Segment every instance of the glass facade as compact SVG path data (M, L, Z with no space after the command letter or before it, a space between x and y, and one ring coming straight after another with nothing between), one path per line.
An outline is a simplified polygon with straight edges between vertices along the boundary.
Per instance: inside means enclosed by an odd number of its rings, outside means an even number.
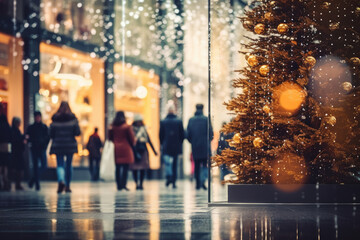
M359 81L359 40L354 20L360 16L355 10L356 1L347 1L346 7L335 1L262 1L250 4L245 1L211 1L210 13L211 17L210 25L211 35L210 93L209 100L214 138L211 143L212 147L210 193L210 202L237 201L244 199L254 203L254 195L261 202L281 202L292 198L291 202L326 202L339 201L356 202L359 185L359 113L358 109L359 99L358 87ZM323 198L326 191L329 195L327 200Z
M43 120L45 124L50 125L52 116L57 110L62 101L68 101L72 110L78 118L81 131L81 135L77 138L78 144L78 154L75 155L73 165L76 167L87 166L87 162L88 152L85 147L89 137L93 132L95 127L99 127L99 134L104 141L105 133L105 108L104 98L105 94L104 86L103 65L103 61L89 56L69 48L61 48L43 43L40 45L40 52L41 56L40 60L41 64L40 75L40 89L37 98L37 109L41 111L43 115ZM56 159L54 155L49 158L49 167L56 167Z

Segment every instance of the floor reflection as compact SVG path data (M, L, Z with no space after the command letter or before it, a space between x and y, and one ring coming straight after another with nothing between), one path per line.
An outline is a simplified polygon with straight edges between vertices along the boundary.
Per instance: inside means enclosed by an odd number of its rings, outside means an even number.
M215 239L262 239L266 240L279 239L359 239L358 228L360 224L360 211L358 206L251 206L227 207L207 207L207 191L195 191L194 183L185 181L179 183L177 189L166 188L163 181L149 181L144 185L145 191L137 191L133 188L128 192L117 192L114 183L98 183L76 182L72 185L73 193L57 195L56 190L56 183L43 183L41 192L36 192L28 190L23 192L0 192L0 239L172 239ZM225 193L224 188L218 186L217 193Z

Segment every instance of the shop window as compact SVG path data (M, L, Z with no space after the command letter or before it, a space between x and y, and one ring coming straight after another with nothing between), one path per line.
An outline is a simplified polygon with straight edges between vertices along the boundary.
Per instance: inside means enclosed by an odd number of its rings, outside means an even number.
M159 92L160 88L159 83L159 76L152 70L145 70L137 66L132 66L131 64L119 63L114 64L115 82L115 109L125 111L125 112L130 125L132 123L132 119L135 114L142 114L144 121L151 139L156 149L159 150L159 125L160 121L159 114ZM150 155L150 169L160 169L160 162L159 157L154 155L152 151L149 151Z
M103 63L101 60L95 59L71 49L65 49L56 47L42 43L40 48L41 56L40 85L39 93L37 96L37 108L43 112L43 119L46 124L51 124L51 117L57 110L62 101L68 101L72 110L78 118L81 131L81 135L77 138L78 144L78 154L75 155L73 165L76 167L88 166L87 162L88 152L85 147L89 137L93 133L94 127L98 127L103 140L104 138L104 129L105 125L104 120L104 88ZM49 157L49 166L54 167L56 166L55 156Z
M75 40L81 40L88 41L99 44L103 43L102 38L104 37L103 30L104 25L103 12L103 1L99 0L86 0L82 1L66 0L62 1L50 0L43 0L41 4L41 19L43 28L44 28L52 32L70 36Z

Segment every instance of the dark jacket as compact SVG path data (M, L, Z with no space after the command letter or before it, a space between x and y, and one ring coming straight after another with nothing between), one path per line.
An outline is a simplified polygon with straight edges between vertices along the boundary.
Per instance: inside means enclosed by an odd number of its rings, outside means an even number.
M0 152L5 153L9 153L8 143L9 145L11 142L11 128L7 120L7 118L5 115L1 114L0 117Z
M80 136L80 130L78 122L74 114L65 114L59 115L55 114L52 119L53 121L50 127L50 136L52 140L52 146L51 144L50 154L62 155L69 154L73 154L78 152L77 143L75 136Z
M24 168L24 158L25 144L24 142L25 138L24 136L18 128L14 127L12 127L11 130L12 131L11 138L11 166L15 168Z
M90 157L92 158L96 158L100 159L101 158L101 154L100 150L103 145L99 136L99 135L94 133L94 134L89 137L89 142L88 140L87 146L86 146L89 151Z
M202 111L196 111L194 117L190 118L187 128L187 138L190 143L191 143L192 147L192 152L194 160L199 159L206 159L210 153L210 141L213 137L213 132L210 126L210 131L208 134L208 119L207 117L203 115Z
M31 143L31 149L34 151L42 151L46 150L47 147L50 139L48 127L44 124L42 122L38 123L35 122L27 128L27 132L26 133L29 137L28 141Z
M217 154L221 154L222 150L226 149L228 148L233 149L233 148L229 146L229 144L228 140L232 139L234 135L234 133L229 134L225 134L222 132L221 131L219 138L217 152Z
M134 156L132 147L134 146L135 140L134 131L133 133L132 127L125 123L119 126L113 126L109 131L109 139L114 142L115 152L115 163L118 164L129 164L134 162Z
M177 155L182 153L182 145L184 138L184 130L182 121L173 114L168 114L166 118L160 122L160 142L162 146L162 153L168 155Z

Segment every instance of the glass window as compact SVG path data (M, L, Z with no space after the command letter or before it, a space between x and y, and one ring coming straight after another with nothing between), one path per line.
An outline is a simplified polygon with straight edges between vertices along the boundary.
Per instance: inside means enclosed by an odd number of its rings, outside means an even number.
M40 83L40 88L37 100L37 107L43 114L43 120L47 125L51 125L51 117L57 110L62 101L68 101L72 110L78 119L81 130L81 136L77 138L78 144L78 153L74 158L74 167L85 166L89 163L87 161L88 152L85 147L89 137L93 132L95 127L99 127L99 133L104 141L104 129L105 125L104 118L105 111L104 106L105 93L104 86L104 74L103 63L101 60L92 58L86 54L78 52L69 48L60 48L42 43L40 47L41 58ZM56 160L54 155L49 158L49 166L56 167Z

